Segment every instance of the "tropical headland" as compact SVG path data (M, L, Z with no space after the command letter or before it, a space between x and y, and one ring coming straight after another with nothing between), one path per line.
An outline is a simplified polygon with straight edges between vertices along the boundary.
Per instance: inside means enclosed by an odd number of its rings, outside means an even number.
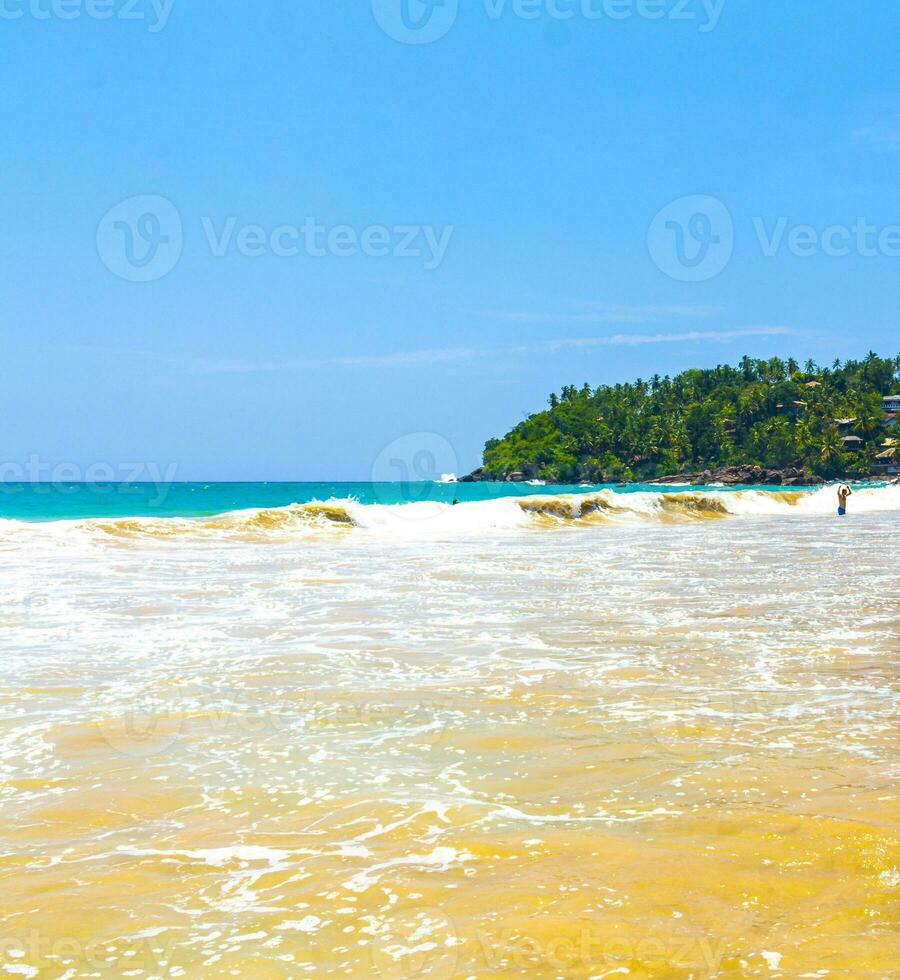
M524 419L503 436L486 442L482 467L462 479L470 481L541 479L549 483L660 482L802 485L837 479L893 478L898 472L897 419L900 408L900 357L881 357L870 351L863 360L834 361L831 366L774 357L765 361L744 356L739 365L687 370L674 377L654 377L612 385L567 387L549 397L549 407Z

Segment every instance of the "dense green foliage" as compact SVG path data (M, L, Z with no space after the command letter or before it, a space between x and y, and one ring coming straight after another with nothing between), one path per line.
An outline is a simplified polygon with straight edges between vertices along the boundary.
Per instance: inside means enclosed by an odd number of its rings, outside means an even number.
M706 370L689 370L673 378L659 377L597 388L568 386L549 398L550 408L526 418L501 439L490 440L485 446L484 469L487 476L503 479L514 473L561 482L631 480L711 469L722 466L754 464L776 469L795 464L823 477L868 475L889 431L883 427L882 396L900 391L900 358L880 358L871 352L865 359L821 367L810 361L801 367L794 359L755 360L745 356L738 367L722 366ZM862 443L843 443L845 436L858 436Z

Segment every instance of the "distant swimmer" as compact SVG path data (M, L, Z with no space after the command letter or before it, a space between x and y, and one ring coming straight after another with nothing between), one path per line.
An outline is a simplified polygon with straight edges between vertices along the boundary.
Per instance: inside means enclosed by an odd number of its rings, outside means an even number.
M837 493L839 505L838 506L838 516L846 516L846 508L847 498L852 495L852 491L848 485L844 484L838 487Z
M454 499L452 502L452 506L455 506L459 504L459 503L458 499Z

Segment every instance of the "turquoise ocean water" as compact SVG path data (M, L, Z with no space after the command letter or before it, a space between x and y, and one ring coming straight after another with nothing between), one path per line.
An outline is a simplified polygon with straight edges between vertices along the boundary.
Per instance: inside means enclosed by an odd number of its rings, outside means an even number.
M361 504L399 505L425 502L452 503L453 499L466 503L521 496L589 493L608 488L620 493L672 491L685 488L643 484L538 486L525 483L453 483L417 482L374 483L274 482L214 482L134 483L0 483L0 518L28 521L44 521L110 517L199 517L255 508L271 508L319 501L352 499ZM724 490L720 487L693 487L692 490ZM752 489L781 489L756 487Z

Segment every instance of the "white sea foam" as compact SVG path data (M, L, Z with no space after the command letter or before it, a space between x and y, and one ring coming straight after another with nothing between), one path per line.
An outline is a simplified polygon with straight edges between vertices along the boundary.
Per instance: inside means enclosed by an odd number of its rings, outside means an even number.
M837 507L835 487L827 486L815 490L786 488L779 490L679 490L626 492L606 490L583 494L545 494L502 498L450 505L435 501L388 505L364 504L348 498L262 509L246 509L203 518L161 517L136 517L31 523L0 519L0 548L31 547L54 544L73 548L87 541L121 543L141 539L165 541L197 540L219 541L320 539L329 532L364 532L371 536L401 539L469 537L580 524L595 526L631 525L652 522L674 523L731 518L835 516ZM850 501L849 515L900 511L900 485L856 488Z
M15 537L0 560L0 615L5 647L0 663L0 768L7 872L38 875L41 888L10 892L9 905L24 924L70 906L74 880L91 929L91 908L109 908L110 946L100 966L78 958L78 976L129 966L128 945L160 963L173 950L167 976L249 971L279 943L290 975L373 974L373 960L390 971L450 949L459 928L459 975L490 973L478 936L534 935L537 907L577 923L587 914L611 943L622 924L656 929L675 952L684 936L711 936L701 923L669 933L675 908L713 914L729 953L769 973L759 950L778 951L785 935L801 937L784 955L795 974L811 973L822 954L822 908L842 929L847 909L879 908L898 884L886 824L870 820L896 773L896 574L898 490L856 488L847 520L837 519L835 491L683 491L515 497L474 504L371 507L349 501L233 513L217 517L12 524ZM846 931L827 939L850 964L880 956L879 933ZM749 888L761 899L755 913L743 903ZM862 928L883 929L883 920L858 918ZM786 867L799 887L783 889Z

